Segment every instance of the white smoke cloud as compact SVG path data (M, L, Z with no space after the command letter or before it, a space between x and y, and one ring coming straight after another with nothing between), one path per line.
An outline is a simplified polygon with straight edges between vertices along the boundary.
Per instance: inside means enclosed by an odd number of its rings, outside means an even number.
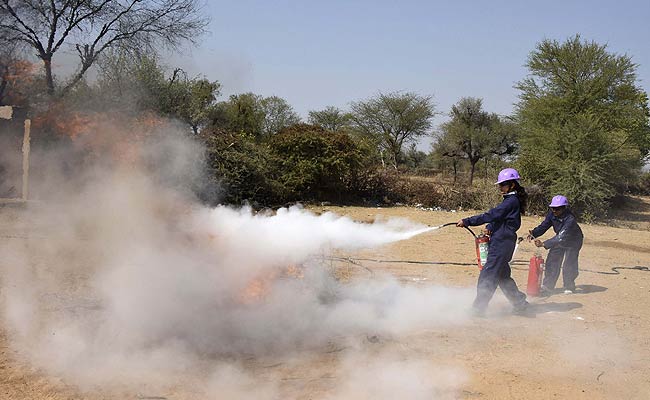
M1 243L2 314L15 348L34 364L85 389L122 385L174 387L188 377L201 378L202 393L221 393L223 398L279 398L277 386L258 379L231 361L251 357L301 356L332 342L349 340L359 335L399 335L413 330L463 322L471 291L438 287L409 287L387 277L370 281L338 282L324 257L336 251L373 248L410 237L432 229L400 219L364 224L330 213L317 215L299 207L284 208L275 212L255 213L251 208L205 207L194 200L183 183L198 180L202 163L186 160L197 152L196 142L170 134L157 137L158 145L140 153L146 162L140 166L100 163L73 178L61 171L50 171L45 182L50 193L37 205L29 207L10 228L32 238L28 240L14 240ZM371 370L386 375L384 393L399 393L400 380L387 378L405 368L409 380L422 380L420 365L389 362L384 370L379 362ZM446 393L461 382L454 373L449 379L442 377L412 392L414 398L424 398L426 393ZM338 396L355 397L353 387L344 383ZM373 391L361 393L358 398L376 398ZM48 160L63 158L64 153L50 156ZM287 267L294 267L298 273L287 274Z
M467 380L464 373L457 368L449 367L442 367L426 360L405 360L393 354L388 353L372 356L365 356L353 355L346 358L340 370L340 374L345 377L343 383L326 399L387 400L401 398L412 400L436 399L441 400L458 398L458 387Z

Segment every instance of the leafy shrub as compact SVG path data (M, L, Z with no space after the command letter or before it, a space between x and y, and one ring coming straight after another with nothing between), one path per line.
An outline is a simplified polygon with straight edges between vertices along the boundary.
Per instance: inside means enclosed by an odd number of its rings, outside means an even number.
M607 132L596 118L589 116L573 116L561 125L550 127L537 137L528 140L536 146L524 149L518 160L518 166L523 175L542 185L548 198L558 194L566 195L576 212L605 216L609 202L614 195L621 190L618 186L625 182L624 178L634 166L636 157L621 150L612 154L612 145Z
M350 189L352 193L355 197L364 201L364 202L389 204L399 202L404 202L405 198L394 190L394 186L398 184L400 178L399 174L394 171L381 168L371 167L362 168L356 173Z
M356 180L356 175L362 163L362 152L352 139L346 133L329 132L321 127L307 124L297 124L284 129L270 139L269 144L270 151L278 161L279 169L279 180L286 189L287 200L331 200L340 201L351 194L351 189Z
M267 147L257 144L252 137L241 134L233 134L213 129L202 132L202 138L206 146L208 164L212 176L217 180L222 192L218 199L213 196L208 200L211 202L222 201L239 204L245 201L267 205L283 203L287 195L286 189L280 182L278 178L278 161L268 149Z

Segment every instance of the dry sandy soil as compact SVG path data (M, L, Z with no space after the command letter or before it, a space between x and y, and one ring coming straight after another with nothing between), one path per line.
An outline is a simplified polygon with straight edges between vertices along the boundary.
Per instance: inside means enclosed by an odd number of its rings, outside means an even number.
M613 274L611 268L617 266L650 266L650 198L635 198L634 204L636 208L631 218L623 214L617 215L617 226L624 226L626 220L635 229L596 225L582 225L586 237L580 260L582 272L577 280L579 292L572 295L558 293L546 298L533 298L530 316L512 316L505 300L499 292L493 301L487 318L470 320L463 325L418 331L397 337L370 337L361 345L367 353L390 351L404 360L426 357L443 368L457 368L466 376L461 388L455 388L452 397L466 399L646 399L650 397L650 273L636 270L620 270L620 274ZM6 329L0 326L0 399L183 398L179 393L126 393L119 397L97 392L83 392L58 377L50 376L24 362L12 347ZM281 376L281 388L284 398L317 399L331 393L340 381L339 349L333 346L301 363L291 365L253 359L245 361L248 371L258 376ZM387 246L375 251L347 255L358 258L465 263L474 263L474 249L470 236L463 230L450 227ZM366 279L374 272L384 271L394 275L406 285L442 285L454 287L474 287L478 273L476 266L411 264L397 261L389 262L359 261L366 268L357 273L359 279ZM361 221L373 221L377 216L406 218L433 226L468 216L469 212L433 212L404 207L388 208L315 207L314 212L333 211ZM520 287L525 287L527 272L526 262L534 253L533 245L523 242L514 258L519 261L513 274ZM14 208L0 208L0 228L8 218L21 218ZM522 227L529 230L541 221L540 217L526 217Z

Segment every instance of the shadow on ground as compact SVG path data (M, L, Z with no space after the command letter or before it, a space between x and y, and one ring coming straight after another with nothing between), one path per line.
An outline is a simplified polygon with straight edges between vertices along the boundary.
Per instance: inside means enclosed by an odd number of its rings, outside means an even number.
M608 290L608 288L603 286L587 284L582 284L584 285L576 285L577 293L578 294L598 293Z
M526 314L530 314L534 315L546 313L551 312L567 312L582 307L582 303L574 302L559 303L553 302L547 302L545 303L541 303L531 304L526 311Z
M559 303L553 302L546 302L542 303L531 303L524 311L518 312L507 311L505 312L501 312L495 315L496 317L500 317L513 314L517 316L529 318L534 318L540 314L560 312L566 312L583 307L582 303L574 302Z
M597 293L606 291L608 288L603 286L587 284L580 285L576 285L576 289L575 294L582 294ZM548 298L552 296L560 294L560 295L564 294L564 288L555 288L550 295L544 297Z

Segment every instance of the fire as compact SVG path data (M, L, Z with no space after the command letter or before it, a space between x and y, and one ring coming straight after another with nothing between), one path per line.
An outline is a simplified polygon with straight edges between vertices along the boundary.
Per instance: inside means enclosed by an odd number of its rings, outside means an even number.
M155 131L165 125L166 120L151 112L145 112L135 115L125 115L121 113L108 111L71 111L63 103L52 103L46 111L39 114L34 118L34 129L51 132L57 135L67 136L78 146L87 152L89 156L109 156L113 160L123 164L131 165L138 162L140 149L143 141Z
M36 66L32 63L25 60L12 60L7 62L0 61L0 87L3 87L0 91L0 104L9 104L19 106L24 106L27 101L27 91L34 86Z
M301 265L290 265L283 268L274 269L265 274L254 279L248 283L248 284L237 297L238 304L249 305L257 304L261 302L270 295L274 283L279 279L304 279L304 267Z

